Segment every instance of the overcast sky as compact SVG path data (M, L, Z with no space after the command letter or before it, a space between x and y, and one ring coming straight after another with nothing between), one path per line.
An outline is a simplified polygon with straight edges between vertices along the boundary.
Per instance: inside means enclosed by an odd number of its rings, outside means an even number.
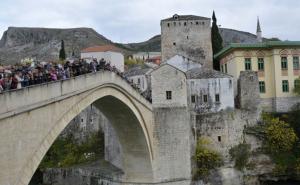
M256 31L256 22L257 16L259 16L264 37L278 37L283 40L300 40L300 0L215 0L35 0L0 0L0 37L9 26L28 27L70 28L77 27L90 27L114 42L137 42L144 41L155 35L160 33L160 20L171 16L176 13L179 14L192 14L202 16L211 17L213 9L215 10L219 26L229 28L255 33Z

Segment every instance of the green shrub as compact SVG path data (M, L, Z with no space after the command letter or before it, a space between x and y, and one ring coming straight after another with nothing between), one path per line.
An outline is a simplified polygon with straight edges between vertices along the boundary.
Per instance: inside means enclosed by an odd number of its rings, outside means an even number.
M196 175L199 179L200 176L202 178L208 175L210 170L214 169L221 166L223 162L221 156L216 152L212 150L207 148L207 146L209 143L208 141L202 138L200 138L197 143L196 152L196 156L195 156L197 167L196 171Z
M289 124L283 121L279 120L279 118L274 118L270 119L267 119L266 122L265 133L266 131L266 141L267 147L270 151L272 153L288 152L292 150L298 138L293 128L291 128Z

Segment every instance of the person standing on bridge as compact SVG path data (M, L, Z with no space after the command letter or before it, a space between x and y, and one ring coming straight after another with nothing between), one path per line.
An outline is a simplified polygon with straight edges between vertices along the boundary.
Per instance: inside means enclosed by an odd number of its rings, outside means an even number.
M3 80L1 73L0 75L0 94L4 89L4 78Z

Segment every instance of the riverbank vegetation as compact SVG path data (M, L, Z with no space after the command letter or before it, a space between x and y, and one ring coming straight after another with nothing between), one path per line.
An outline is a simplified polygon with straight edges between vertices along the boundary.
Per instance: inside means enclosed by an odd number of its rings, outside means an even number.
M273 172L274 176L285 176L300 177L300 145L299 141L300 135L300 105L296 105L293 110L287 113L282 114L276 113L263 113L261 123L257 126L248 129L248 133L253 133L263 141L262 152L270 156L275 165Z
M194 177L195 179L204 178L208 176L209 175L209 171L221 166L223 163L221 155L215 151L212 150L208 148L209 142L210 141L204 138L199 138L198 142L197 142L195 159L196 163L196 168L194 173Z
M89 162L95 161L101 158L103 158L104 154L104 136L102 132L97 132L90 136L88 139L81 143L76 142L72 134L71 134L64 138L61 137L57 138L43 159L39 167L41 169L47 168L68 167L79 164Z

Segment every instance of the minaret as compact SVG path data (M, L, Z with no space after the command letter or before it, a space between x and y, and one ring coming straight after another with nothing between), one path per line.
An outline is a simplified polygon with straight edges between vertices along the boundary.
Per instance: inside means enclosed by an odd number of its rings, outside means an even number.
M257 18L257 29L256 33L257 37L257 42L262 42L262 31L261 30L259 18Z

